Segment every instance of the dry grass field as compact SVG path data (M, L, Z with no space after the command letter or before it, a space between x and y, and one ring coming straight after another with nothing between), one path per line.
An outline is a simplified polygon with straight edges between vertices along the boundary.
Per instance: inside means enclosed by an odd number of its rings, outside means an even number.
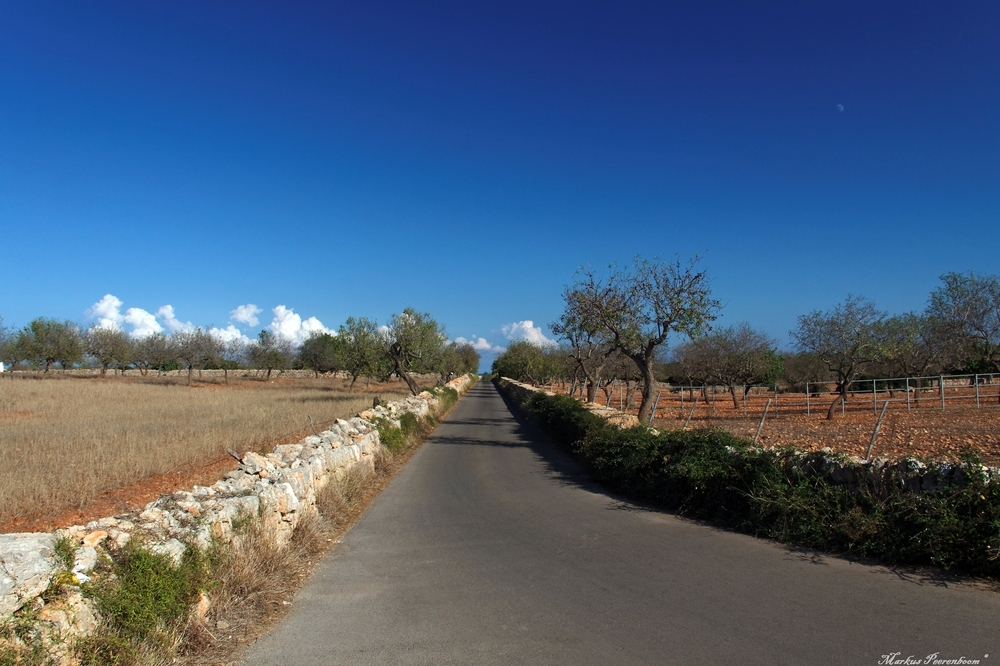
M365 385L360 381L352 392L344 380L326 378L310 379L237 380L231 377L228 386L218 377L186 385L182 377L57 377L54 372L45 378L0 376L0 454L4 463L0 481L0 524L6 532L18 527L36 529L39 519L70 511L81 511L111 493L165 474L183 481L185 470L227 466L225 449L261 451L311 433L310 415L320 431L335 419L349 417L370 406L374 394L388 400L406 394L404 383Z

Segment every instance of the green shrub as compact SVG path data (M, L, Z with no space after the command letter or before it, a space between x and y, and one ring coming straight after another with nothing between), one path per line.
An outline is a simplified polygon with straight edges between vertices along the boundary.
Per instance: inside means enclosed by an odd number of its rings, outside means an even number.
M64 536L58 539L55 544L54 551L57 559L64 568L68 570L72 569L74 561L76 548L72 539Z
M437 386L428 390L439 400L438 413L442 414L450 410L457 402L459 398L458 392L453 388L446 386Z
M400 427L396 427L389 419L379 417L376 421L376 427L379 433L381 443L389 451L395 453L401 451L406 448L406 436L404 432Z
M420 428L420 422L417 416L409 411L400 416L399 421L401 430L408 445L410 442L412 437L416 435Z
M85 589L95 600L105 622L120 636L145 640L154 633L183 619L189 606L206 583L206 557L195 548L188 548L180 565L176 567L170 557L137 545L127 547L112 564L110 575L102 577L98 583L85 585Z
M604 420L583 408L577 401L567 396L548 396L536 391L524 405L525 409L554 440L561 444L569 446L580 441L590 432L595 432L609 428Z

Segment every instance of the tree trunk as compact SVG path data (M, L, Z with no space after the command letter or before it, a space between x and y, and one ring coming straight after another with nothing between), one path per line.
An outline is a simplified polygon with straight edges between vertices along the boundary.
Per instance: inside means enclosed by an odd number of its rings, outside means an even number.
M189 366L188 369L187 380L187 384L189 387L192 383L193 373L193 366Z
M837 405L841 403L846 403L847 395L847 382L841 382L839 385L838 395L832 403L829 408L826 416L827 420L832 420Z
M736 392L736 386L732 385L729 388L733 400L734 410L739 411L740 407L737 397Z
M600 379L599 376L592 379L588 377L587 396L587 403L594 403L596 402L598 387Z
M642 358L634 359L643 377L642 398L639 410L638 417L640 423L645 424L649 422L652 411L653 402L655 393L655 379L653 369L653 359L651 354L647 359Z
M414 379L410 375L410 374L404 371L400 371L403 378L412 394L416 396L420 391L419 387Z
M420 391L419 387L416 382L403 367L401 358L393 355L393 360L396 367L396 374L405 381L409 389L415 397Z

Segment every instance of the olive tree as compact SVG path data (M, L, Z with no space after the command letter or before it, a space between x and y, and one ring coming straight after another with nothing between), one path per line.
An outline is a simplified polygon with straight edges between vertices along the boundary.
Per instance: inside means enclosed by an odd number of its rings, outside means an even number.
M813 354L823 362L831 373L835 374L837 385L837 396L828 409L827 418L832 419L837 405L847 401L849 385L860 372L883 358L885 346L883 322L886 316L871 301L862 297L848 295L844 302L825 312L816 311L799 317L797 327L789 333L801 351Z
M451 343L445 345L440 356L437 369L442 383L446 383L456 376L476 372L479 364L480 358L478 353L470 343Z
M582 269L570 291L576 293L569 305L587 328L604 331L613 346L633 361L643 378L642 397L639 412L640 422L647 422L651 414L655 389L655 365L658 354L663 352L671 334L697 335L708 329L721 305L713 299L706 271L696 270L697 256L683 267L680 261L647 260L637 257L633 266L623 269L612 267L608 277L601 277L589 269Z
M299 348L297 358L302 367L312 370L317 378L320 373L335 372L343 369L343 355L342 350L344 341L335 336L323 331L316 331L309 336Z
M339 328L338 337L342 345L342 369L350 374L352 380L350 385L352 388L357 379L362 376L369 378L389 376L392 372L392 364L385 350L385 337L380 331L376 321L364 317L358 318L350 317Z
M495 360L492 367L492 372L495 376L506 377L519 381L539 385L546 384L561 372L561 355L554 349L541 347L528 341L520 340L514 342L501 354Z
M412 394L416 395L421 391L411 374L423 372L433 371L444 348L445 337L443 329L428 313L420 313L411 308L406 308L402 313L394 315L390 321L384 336L385 345L384 349L391 360L396 374L405 381Z

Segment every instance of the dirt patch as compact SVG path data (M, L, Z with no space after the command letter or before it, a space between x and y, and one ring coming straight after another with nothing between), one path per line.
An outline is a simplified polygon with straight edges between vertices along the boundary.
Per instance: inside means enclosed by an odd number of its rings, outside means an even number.
M910 456L938 460L955 460L965 448L976 449L987 464L1000 466L1000 387L997 383L974 385L946 381L943 391L939 385L872 393L855 392L843 408L839 404L832 419L826 420L827 411L835 396L831 393L806 395L754 388L744 400L738 388L736 405L729 390L690 390L664 389L660 391L653 425L661 429L682 428L690 415L689 428L719 427L741 436L753 439L766 405L769 410L758 442L765 447L793 447L800 450L811 451L827 447L844 454L865 458L879 413L886 402L890 404L871 455L876 457L897 458ZM611 394L599 391L597 403L617 408L628 404L627 413L637 414L641 396L636 390L629 394L620 389ZM565 395L569 388L559 384L548 389Z
M954 460L966 448L975 448L989 465L1000 465L1000 409L991 406L978 409L971 407L950 407L944 410L929 408L913 409L907 413L905 407L890 409L886 414L873 451L873 456L893 458L911 456L941 460ZM872 413L850 412L835 415L833 419L827 420L824 413L802 414L782 414L768 416L761 431L760 444L770 447L792 446L802 450L816 450L827 447L844 454L865 457L878 417ZM752 439L759 423L760 412L743 417L721 416L712 417L709 409L701 416L696 413L688 427L718 427ZM676 428L684 424L679 418L656 419L655 424L662 428Z

